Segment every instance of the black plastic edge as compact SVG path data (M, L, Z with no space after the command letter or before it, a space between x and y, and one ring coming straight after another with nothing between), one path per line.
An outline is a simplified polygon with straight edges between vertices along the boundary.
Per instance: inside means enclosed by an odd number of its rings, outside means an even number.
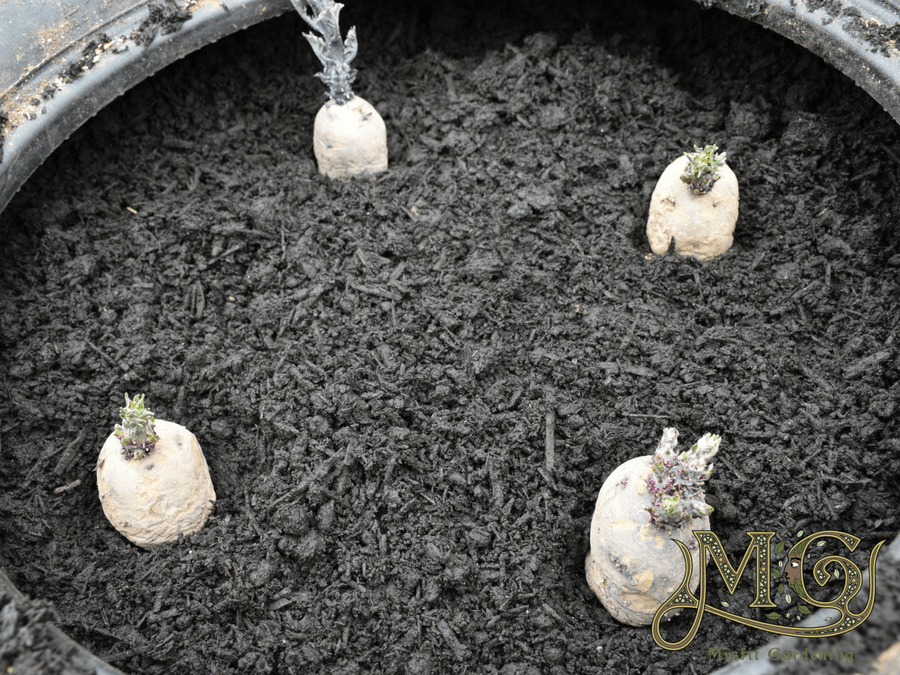
M102 51L83 75L59 88L52 96L27 113L35 119L17 120L13 114L4 126L0 116L0 213L33 172L72 132L123 92L187 53L267 18L292 10L290 0L201 0L187 6L192 17L173 33L158 36L145 48L131 41L126 51ZM812 9L808 0L694 0L704 8L717 7L779 33L810 50L853 79L900 122L900 0L836 0L826 3L817 1ZM90 35L70 47L55 64L13 93L20 103L41 99L40 87L84 56L84 49L90 41ZM126 41L149 16L148 5L141 5L117 19L116 33L107 36L113 40ZM0 115L10 111L0 109Z
M900 0L837 0L811 3L803 0L693 0L705 8L717 7L774 31L806 48L848 76L875 99L900 124Z
M228 0L224 2L198 3L188 9L192 15L177 30L168 34L157 34L147 46L140 46L132 37L148 19L151 9L143 4L123 17L117 17L115 32L106 34L114 48L89 53L89 69L68 83L56 85L52 96L45 99L42 95L49 82L57 83L66 69L85 58L85 48L103 32L98 30L68 47L63 55L36 77L31 78L12 94L28 112L15 115L0 109L10 120L0 130L0 215L14 195L41 163L77 129L118 96L164 67L188 54L225 36L287 11L294 11L289 0Z
M84 648L52 623L46 623L43 628L54 643L52 647L57 657L64 660L67 666L77 672L92 672L96 675L125 675L122 672L100 659ZM28 604L28 600L12 583L0 568L0 596L6 595L12 599L15 604L22 606Z
M118 96L167 65L204 46L261 21L293 9L288 0L230 0L226 2L201 4L191 9L192 17L176 32L158 36L146 47L131 43L124 52L104 52L84 75L61 87L52 98L43 102L35 119L20 123L0 137L0 213L38 166L80 126ZM900 124L900 5L886 0L859 0L831 3L812 9L801 0L694 0L704 8L718 7L778 33L805 47L846 74L876 99ZM73 659L80 659L100 675L123 675L120 671L94 656L55 626L48 626ZM145 5L125 18L126 29L108 37L115 39L130 36L150 14ZM26 600L0 569L0 588L22 603ZM69 47L66 64L77 61L90 39L85 39ZM745 675L762 673L751 668L728 668L715 672ZM897 539L891 547L893 563L900 561ZM20 92L24 98L39 92Z

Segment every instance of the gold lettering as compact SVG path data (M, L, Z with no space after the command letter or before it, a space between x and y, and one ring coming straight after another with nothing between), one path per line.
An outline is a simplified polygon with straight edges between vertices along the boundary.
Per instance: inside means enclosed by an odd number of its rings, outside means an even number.
M791 586L803 600L820 608L829 607L840 612L840 621L822 627L781 626L743 617L706 604L706 553L710 553L729 592L733 595L755 549L757 553L756 572L756 596L750 607L774 607L771 597L771 575L770 544L775 532L748 532L751 541L737 569L732 565L718 537L712 531L694 531L699 546L699 584L696 597L690 590L689 585L693 570L693 561L690 550L682 542L673 539L681 550L685 566L685 575L679 587L658 609L651 624L654 641L662 648L673 651L682 649L689 645L697 635L705 611L749 627L777 634L799 637L819 637L834 636L850 631L862 624L870 615L874 606L877 556L884 541L878 543L869 555L870 588L866 607L856 615L849 610L849 601L859 593L862 583L862 572L850 559L835 555L823 557L813 566L813 577L821 587L833 577L826 569L829 564L839 565L843 571L844 586L838 597L831 601L821 602L814 599L807 593L802 573L802 560L811 542L824 537L839 539L852 553L860 542L859 538L839 531L823 531L808 536L793 546L789 552L789 559L798 564ZM669 642L660 633L660 623L667 612L683 609L696 610L696 615L685 637L675 642ZM786 651L780 658L792 658Z

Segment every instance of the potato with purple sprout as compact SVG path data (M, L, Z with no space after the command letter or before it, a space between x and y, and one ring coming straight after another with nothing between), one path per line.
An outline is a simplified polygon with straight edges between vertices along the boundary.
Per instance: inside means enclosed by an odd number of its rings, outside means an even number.
M614 618L630 625L641 626L651 624L658 609L679 587L684 579L684 559L680 548L672 539L680 540L691 549L694 565L690 586L693 593L699 583L699 549L693 534L695 530L709 530L709 516L713 509L705 501L702 486L711 474L712 466L709 462L719 449L719 436L706 434L688 451L675 454L678 432L673 428L666 428L654 455L637 457L622 464L610 474L599 492L591 525L591 550L585 561L588 584Z
M733 243L733 235L739 213L739 188L737 178L726 163L726 153L717 153L717 145L707 145L702 149L696 146L693 153L687 152L668 166L661 176L652 194L646 230L651 249L655 255L665 255L672 247L677 255L694 257L702 261L709 261L727 252Z

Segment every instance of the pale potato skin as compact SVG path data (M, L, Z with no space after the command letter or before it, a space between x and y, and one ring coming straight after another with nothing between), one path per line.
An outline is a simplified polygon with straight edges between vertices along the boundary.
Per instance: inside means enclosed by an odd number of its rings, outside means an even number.
M692 256L703 261L711 260L723 254L730 249L739 213L739 188L736 176L726 164L719 167L720 178L708 193L701 195L694 195L680 177L687 170L688 158L682 156L667 167L660 178L652 195L646 231L652 252L657 255L663 255L668 251L671 239L675 237L675 253L684 256Z
M709 530L709 517L696 518L670 532L658 529L650 523L650 514L645 509L651 505L651 497L645 481L652 471L652 456L641 456L625 462L610 474L599 492L591 525L591 552L586 556L585 565L588 584L614 618L629 625L642 626L651 624L657 610L679 587L684 578L684 561L680 548L670 538L675 538L689 545L695 530ZM699 548L693 548L692 555L694 567L690 583L691 592L695 591L699 583Z
M100 452L96 469L98 490L105 515L115 528L135 545L146 548L177 540L180 535L194 534L204 526L212 510L216 497L205 458L195 436L183 426L163 420L156 420L155 429L159 439L153 451L142 459L125 460L120 440L112 434L108 437Z
M340 106L331 99L320 109L315 119L313 142L319 173L333 179L346 181L356 177L373 178L388 169L387 135L385 123L373 106L359 96L355 96Z

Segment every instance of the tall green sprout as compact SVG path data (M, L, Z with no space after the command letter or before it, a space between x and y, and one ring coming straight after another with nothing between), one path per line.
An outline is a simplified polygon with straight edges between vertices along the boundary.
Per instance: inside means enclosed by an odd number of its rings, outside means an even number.
M349 29L345 42L341 37L339 23L339 14L344 5L331 0L290 0L295 8L311 28L320 33L321 37L311 33L304 34L324 68L322 72L315 74L327 85L329 97L341 106L354 97L351 86L358 72L348 65L356 56L358 47L355 26Z

